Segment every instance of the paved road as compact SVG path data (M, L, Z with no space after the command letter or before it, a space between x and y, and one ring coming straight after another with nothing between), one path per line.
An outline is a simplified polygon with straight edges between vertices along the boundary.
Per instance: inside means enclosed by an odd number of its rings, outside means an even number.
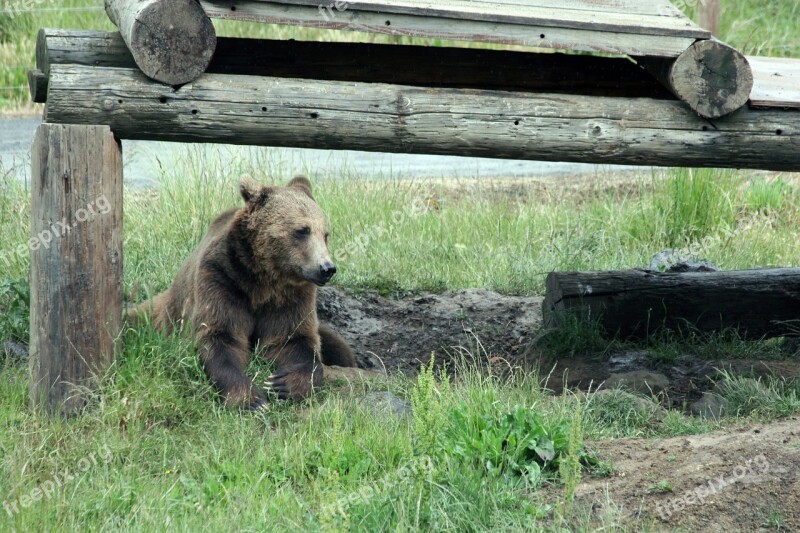
M213 156L210 160L218 161L221 168L241 157L260 157L276 172L286 176L303 173L313 177L320 175L347 175L365 178L495 178L556 176L566 174L591 174L596 172L631 168L582 164L538 162L447 156L438 156L282 148L257 148L226 145L188 145L176 143L133 141L123 141L125 181L131 186L146 187L154 185L159 172L159 164L166 168L172 167L179 159L191 154L195 157ZM29 154L34 131L40 122L39 118L0 119L0 169L13 169L21 180L30 175Z

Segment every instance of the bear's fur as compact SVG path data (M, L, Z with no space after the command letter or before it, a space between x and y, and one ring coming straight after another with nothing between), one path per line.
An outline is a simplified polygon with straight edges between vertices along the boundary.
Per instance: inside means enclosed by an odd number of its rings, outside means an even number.
M325 285L336 271L327 248L328 231L325 216L313 198L309 181L298 175L285 187L264 187L249 179L243 180L239 189L246 206L225 212L216 219L199 245L182 266L170 288L137 308L130 318L134 320L147 313L156 328L169 333L178 321L188 320L197 345L205 372L219 390L226 405L254 409L265 405L267 398L244 373L251 351L256 349L278 365L266 384L279 398L296 400L305 399L322 380L323 365L356 366L353 353L345 341L329 328L318 324L316 309L317 286Z

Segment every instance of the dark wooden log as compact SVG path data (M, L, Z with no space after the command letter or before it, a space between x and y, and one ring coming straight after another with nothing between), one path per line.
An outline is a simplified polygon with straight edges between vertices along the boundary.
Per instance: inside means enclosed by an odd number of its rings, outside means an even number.
M114 356L115 342L121 332L122 302L122 166L120 145L107 126L89 126L42 124L37 129L32 150L32 239L27 243L31 252L31 295L30 360L31 374L30 395L33 402L51 412L70 414L83 408L88 400L84 392L96 384L96 377L107 369Z
M641 65L702 117L715 119L722 117L739 109L746 104L753 86L753 73L745 56L728 45L715 40L703 40L697 42L674 60L654 57L636 57L637 62Z
M60 123L108 124L119 138L187 142L203 142L475 156L499 158L674 166L737 167L781 170L800 169L800 114L773 110L743 109L712 123L701 118L679 101L441 88L421 88L396 85L283 78L208 74L178 89L151 82L135 70L64 65L52 65L45 120Z
M206 71L210 73L235 74L346 81L376 82L429 87L455 87L632 97L675 98L652 77L627 58L617 58L546 53L529 53L473 49L369 44L267 40L232 38L218 38L215 54ZM63 64L132 68L136 64L118 33L110 32L50 30L42 29L37 40L37 68L49 74L50 65Z
M735 327L746 339L800 334L800 268L784 268L736 271L676 273L633 270L598 272L553 272L547 276L544 306L545 322L548 327L557 327L567 314L575 314L583 320L598 320L607 333L625 338L643 338L661 329L709 332Z
M214 53L216 42L215 30L209 18L196 0L105 0L105 9L112 22L117 26L137 65L147 77L172 85L179 85L192 81L205 71Z
M47 84L48 82L47 77L43 72L38 69L33 69L29 71L28 76L29 89L31 94L31 98L33 102L40 103L46 102L47 88Z

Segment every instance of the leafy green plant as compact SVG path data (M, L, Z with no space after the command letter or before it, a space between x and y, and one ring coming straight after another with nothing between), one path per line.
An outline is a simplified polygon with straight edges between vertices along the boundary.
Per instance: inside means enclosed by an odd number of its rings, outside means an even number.
M0 279L0 312L2 316L0 320L0 340L11 340L24 343L28 343L29 333L30 287L27 281L6 279Z
M415 386L411 392L411 401L413 412L414 444L417 452L423 455L430 455L434 452L439 432L446 418L445 401L450 391L449 378L443 369L440 374L440 379L438 385L434 371L435 358L432 352L428 366L422 365Z
M536 486L547 478L554 478L561 463L570 453L571 426L569 420L545 421L539 413L528 407L516 406L510 411L481 413L460 407L450 411L449 422L440 442L444 452L465 462L479 465L492 475L512 474L522 476ZM584 450L582 444L574 442L572 446L579 463L587 465L597 461Z

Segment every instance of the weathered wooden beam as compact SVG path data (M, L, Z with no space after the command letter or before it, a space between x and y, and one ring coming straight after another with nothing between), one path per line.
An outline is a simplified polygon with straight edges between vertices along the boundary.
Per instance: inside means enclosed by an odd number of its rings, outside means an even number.
M137 65L148 77L170 85L178 85L191 81L204 72L214 53L216 38L214 27L197 0L105 0L105 9L112 22L117 26Z
M746 338L800 335L800 268L784 268L740 271L676 273L635 270L600 272L553 272L547 276L544 306L545 322L549 327L557 327L568 313L588 321L597 320L608 334L629 338L642 338L664 328L675 330L710 332L734 327Z
M703 120L679 101L437 88L422 88L385 84L209 74L177 89L150 82L136 70L62 65L51 66L45 120L53 123L108 124L119 138L203 142L473 156L497 158L668 166L734 167L785 170L800 170L800 113L744 108L718 121Z
M680 30L673 28L658 32L657 23L644 28L636 24L637 15L641 23L641 14L628 16L628 32L623 32L625 28L613 23L603 24L608 18L601 12L582 14L594 19L594 24L568 24L561 18L562 26L551 17L555 7L552 3L540 6L541 17L524 17L525 23L514 23L501 21L460 19L362 10L354 9L347 1L329 0L322 3L308 0L302 4L285 4L256 0L199 0L209 17L255 22L374 33L460 41L478 42L635 55L650 55L662 57L676 57L686 50L697 39L709 38L710 34L690 22L684 22ZM526 10L512 6L519 15Z
M546 53L529 53L473 49L350 43L341 43L219 38L215 55L207 69L208 73L254 75L346 81L378 82L431 87L456 87L637 97L674 98L658 82L627 58L618 58ZM118 33L88 31L42 30L37 40L37 69L49 74L50 65L67 64L129 68L135 67L133 58ZM38 93L46 97L46 88Z
M675 60L651 57L636 57L636 61L701 116L707 118L719 118L739 109L747 103L753 84L753 73L745 56L728 45L715 40L703 40L695 43Z
M32 151L32 237L28 243L31 253L30 396L33 402L51 412L74 413L86 405L86 390L92 388L113 359L116 340L121 332L122 302L122 166L120 145L107 126L41 124L36 131Z

